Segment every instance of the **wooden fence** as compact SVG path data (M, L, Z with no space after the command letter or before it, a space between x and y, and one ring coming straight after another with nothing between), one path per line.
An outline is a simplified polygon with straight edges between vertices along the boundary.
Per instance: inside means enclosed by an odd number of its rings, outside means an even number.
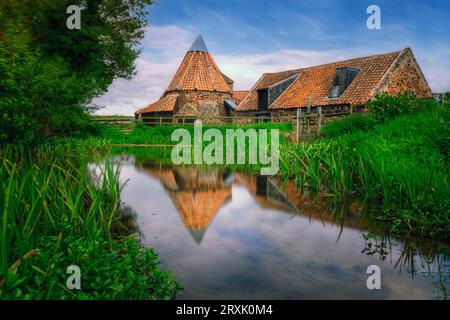
M139 123L144 123L148 125L167 126L190 126L194 125L196 120L201 120L203 125L212 126L219 126L236 124L237 125L269 123L292 124L295 135L295 139L298 141L316 137L319 133L321 128L328 118L335 118L353 113L351 108L348 112L332 113L330 114L322 112L322 108L319 107L313 111L298 108L296 115L290 116L276 116L264 114L265 115L240 116L242 115L226 116L196 117L167 117L151 116L139 117L139 120L132 117L98 117L93 118L97 121L105 123L109 126L121 127L129 129L130 126Z

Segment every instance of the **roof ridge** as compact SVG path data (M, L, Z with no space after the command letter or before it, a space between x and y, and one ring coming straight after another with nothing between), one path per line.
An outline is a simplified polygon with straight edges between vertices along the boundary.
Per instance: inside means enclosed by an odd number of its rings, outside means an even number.
M273 75L280 74L286 72L292 72L303 71L309 69L320 67L322 67L338 63L350 62L350 61L367 59L396 54L400 55L403 52L409 48L405 48L403 49L398 51L394 51L386 53L370 55L368 56L358 57L347 59L334 61L321 64L304 67L295 69L286 70L278 72L275 72L263 73L263 75Z
M411 51L412 52L410 48L408 47L404 49L403 49L389 67L386 71L381 79L377 85L371 92L372 96L373 95L381 88L383 84L389 76L389 75L396 66L397 68L397 65L402 57L409 51Z
M211 62L213 68L221 75L223 75L223 74L220 69L217 65L212 55L208 52L207 53L208 57L209 55L208 63ZM219 82L221 79L223 86L224 84L226 88L228 88L228 84L227 83L223 77L220 77L220 78ZM233 91L228 89L229 92L231 92ZM209 61L210 60L212 61Z
M215 81L212 76L211 66L210 63L209 59L206 59L206 63L208 72L210 77L213 84L213 87L216 87L216 85ZM208 57L212 59L212 55L211 57ZM222 74L222 73L219 71L221 74L222 77ZM223 77L220 78L224 79L223 78ZM207 54L209 54L208 52Z

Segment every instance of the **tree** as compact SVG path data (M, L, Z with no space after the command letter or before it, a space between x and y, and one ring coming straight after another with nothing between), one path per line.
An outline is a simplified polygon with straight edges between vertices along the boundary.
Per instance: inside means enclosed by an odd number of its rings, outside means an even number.
M0 8L0 143L38 143L51 136L78 136L94 133L96 128L92 123L88 113L91 109L90 104L93 98L105 92L115 78L131 78L136 70L134 62L140 53L139 45L148 24L147 9L153 0L97 0L81 1L57 0L1 0ZM68 6L74 4L81 7L81 29L69 30L66 25L66 21L69 16L66 12Z

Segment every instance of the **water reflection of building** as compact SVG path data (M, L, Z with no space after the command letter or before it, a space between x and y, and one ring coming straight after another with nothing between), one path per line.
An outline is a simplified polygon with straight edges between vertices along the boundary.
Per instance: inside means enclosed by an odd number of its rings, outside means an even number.
M296 202L292 202L289 196L285 192L285 185L281 184L279 180L274 177L260 176L241 174L236 174L235 179L235 184L241 185L247 189L254 199L262 208L279 210L290 213L297 213L297 209Z
M208 227L221 207L231 199L231 192L232 174L216 169L200 170L196 168L190 167L168 168L170 167L157 167L150 165L143 165L142 170L152 176L156 177L160 180L176 208L187 229L198 244L202 241Z
M308 192L298 189L292 180L283 181L277 177L267 177L237 173L232 174L228 171L217 168L204 169L192 167L179 167L159 166L152 164L141 163L137 166L144 172L160 180L177 210L184 224L196 242L200 244L207 230L220 208L230 201L232 197L232 184L244 187L262 209L272 209L294 215L308 216L309 218L333 224L346 225L347 227L362 228L361 221L347 211L342 214L337 214L323 210L324 199L319 197L318 201L312 201Z

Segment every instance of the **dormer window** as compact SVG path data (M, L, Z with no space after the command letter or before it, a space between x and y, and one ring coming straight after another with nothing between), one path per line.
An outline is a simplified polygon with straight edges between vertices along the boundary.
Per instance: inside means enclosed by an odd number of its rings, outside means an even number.
M299 74L295 74L297 75L292 76L273 85L269 87L269 100L268 104L269 106L273 104L278 98L281 95L285 92L299 76Z
M336 72L333 81L332 85L329 92L329 98L339 98L346 90L357 76L359 72L359 70L355 68L349 68L340 68L336 69Z

